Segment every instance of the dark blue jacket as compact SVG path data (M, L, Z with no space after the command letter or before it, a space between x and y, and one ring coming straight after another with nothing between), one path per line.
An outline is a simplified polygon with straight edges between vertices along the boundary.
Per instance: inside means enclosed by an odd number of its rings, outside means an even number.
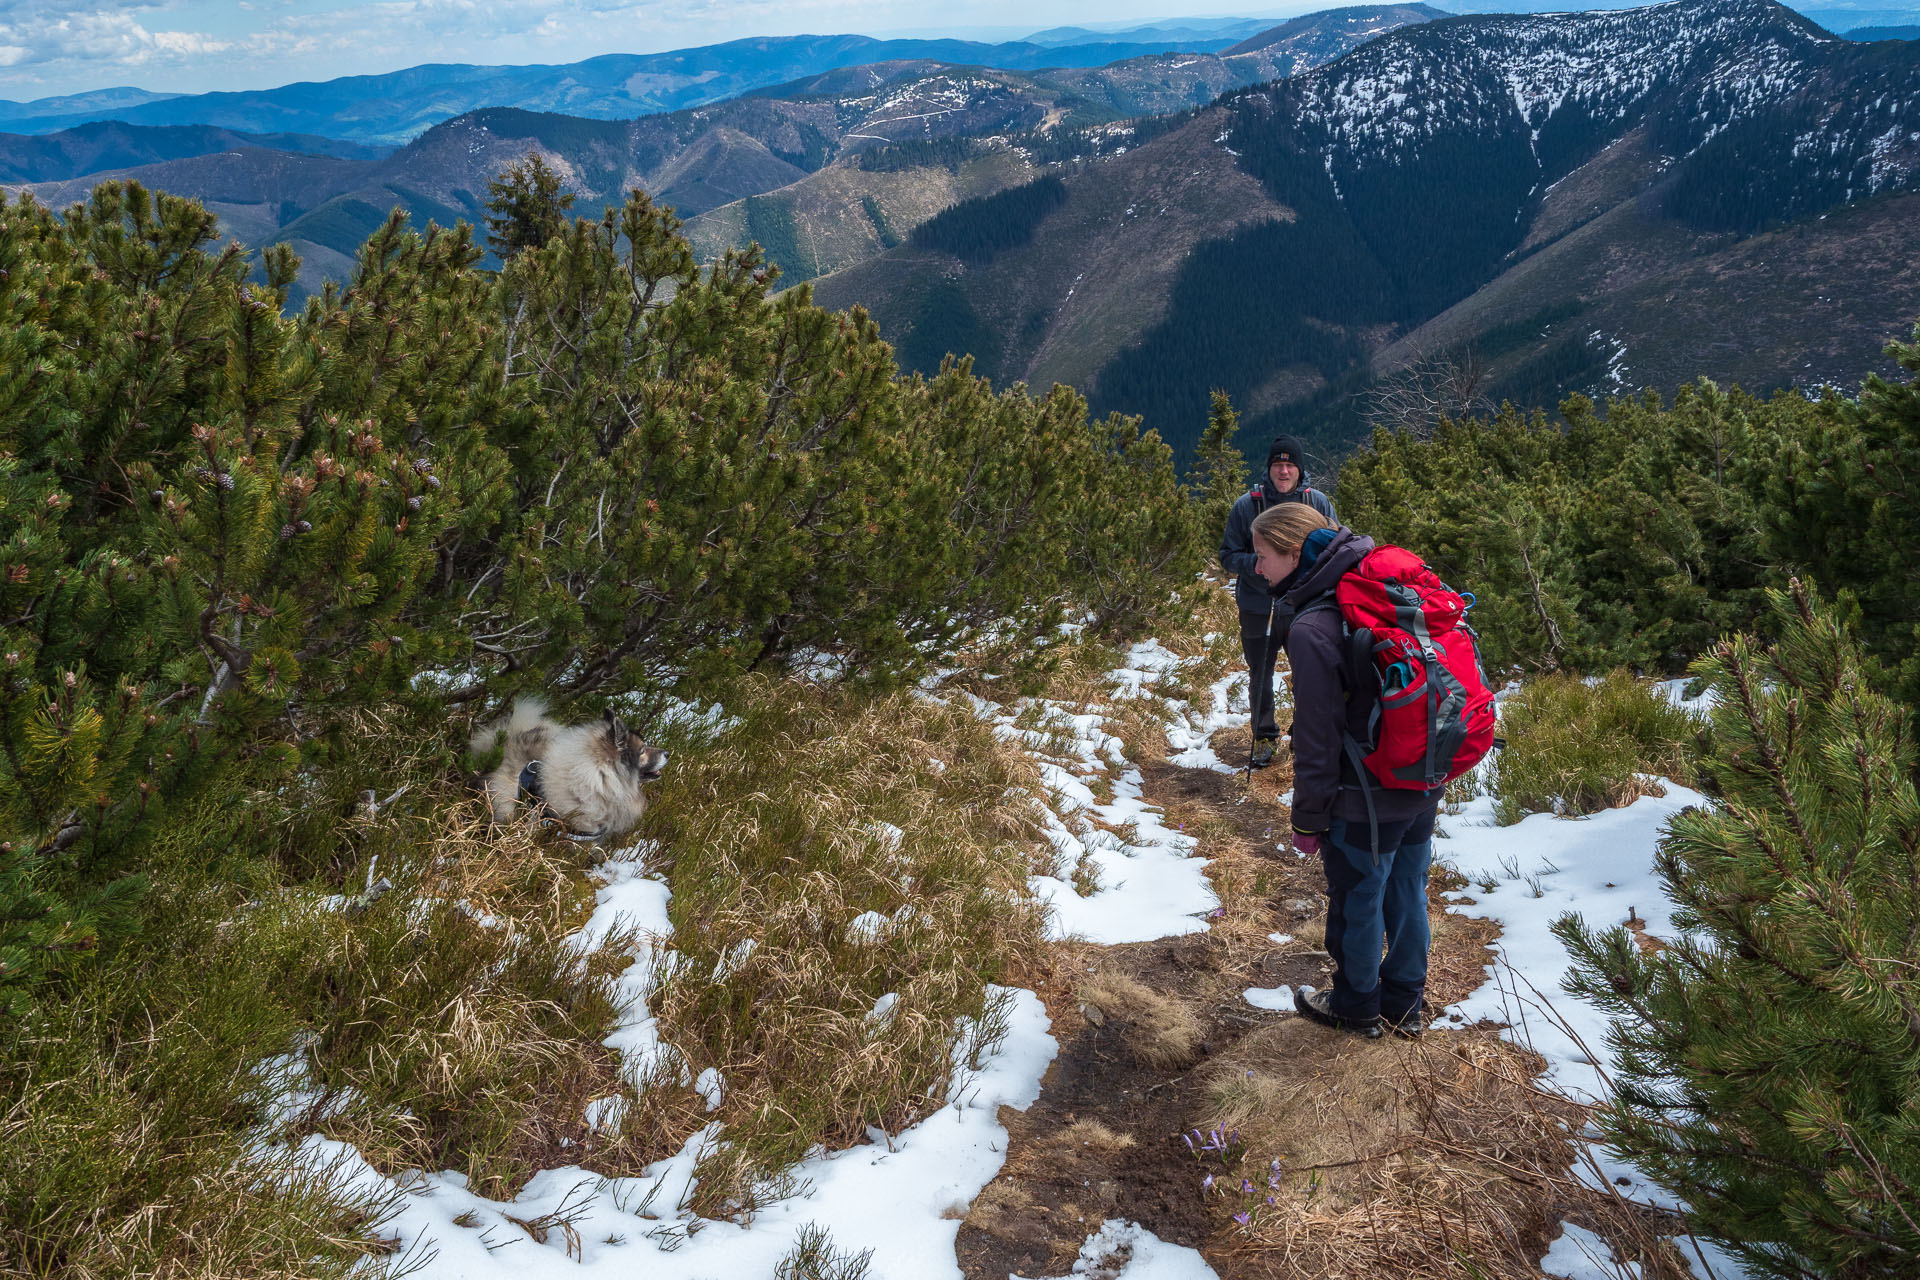
M1273 494L1271 480L1265 478L1237 500L1228 517L1218 555L1221 567L1236 578L1236 600L1241 614L1268 615L1272 601L1267 583L1255 571L1256 557L1252 543L1251 524L1258 514L1277 502L1307 502L1334 523L1338 523L1332 503L1325 494L1310 487L1309 478L1303 470L1299 484L1287 494ZM1279 610L1275 610L1277 627L1283 627Z
M1360 779L1344 748L1347 734L1367 750L1381 693L1370 662L1358 671L1348 659L1346 631L1338 607L1306 608L1332 593L1336 583L1375 547L1371 539L1342 528L1317 559L1280 584L1280 608L1294 618L1286 642L1294 701L1291 735L1295 774L1291 824L1301 832L1325 832L1337 816L1367 831L1369 814ZM1379 824L1408 820L1434 807L1444 795L1445 787L1428 792L1383 788L1376 783L1370 789Z

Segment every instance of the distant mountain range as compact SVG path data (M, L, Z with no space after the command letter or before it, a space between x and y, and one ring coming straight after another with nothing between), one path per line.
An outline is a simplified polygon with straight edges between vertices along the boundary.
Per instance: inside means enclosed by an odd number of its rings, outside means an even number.
M1291 62L1290 74L1296 74L1338 56L1354 46L1398 28L1449 16L1445 10L1423 3L1410 3L1339 8L1307 14L1250 36L1223 51L1230 56L1284 49Z
M206 124L251 133L307 133L377 144L402 144L442 121L478 108L506 107L608 120L699 106L843 67L901 60L932 60L948 64L1012 70L1093 66L1166 51L1207 52L1225 48L1241 37L1231 33L1194 40L1139 43L1098 38L1069 44L1007 43L992 45L960 40L880 40L859 35L756 38L656 54L606 55L570 64L547 66L422 65L383 75L355 76L264 90L165 96L127 89L29 103L0 103L0 126L21 133L48 133L103 119L146 125Z
M99 119L108 119L131 109L177 96L172 94L156 93L133 87L117 87L79 94L45 98L27 102L0 100L0 125L11 127L44 119L78 123Z
M1190 445L1205 421L1208 388L1225 387L1242 407L1251 439L1283 426L1312 427L1325 439L1352 439L1365 388L1426 353L1475 347L1487 363L1486 388L1522 403L1551 403L1565 390L1615 391L1710 376L1755 387L1857 381L1920 312L1920 196L1920 48L1846 42L1767 0L1675 0L1644 9L1556 15L1468 16L1404 27L1296 78L1239 91L1116 159L1067 171L1063 197L1015 235L995 227L996 252L969 257L939 247L980 238L954 227L819 280L816 294L829 305L865 304L908 361L927 368L944 349L969 350L995 378L1086 387L1098 408L1138 413L1171 440ZM985 227L1012 214L982 201L966 213Z
M1831 32L1850 35L1861 27L1896 25L1911 25L1920 22L1920 6L1911 5L1898 8L1865 8L1843 3L1839 4L1814 2L1789 6Z
M120 170L242 149L264 149L364 161L376 160L391 149L312 135L290 134L251 134L205 125L144 127L111 121L87 124L46 135L0 135L0 183L19 184L54 182L111 170Z
M491 106L446 120L391 154L362 147L343 164L341 150L221 130L93 124L47 136L0 135L0 181L29 184L38 198L57 207L81 198L104 176L124 176L205 202L244 243L289 242L303 256L306 288L345 273L360 242L398 204L423 223L482 222L488 181L534 149L546 156L587 210L639 186L693 222L695 241L708 252L758 239L795 281L879 254L949 202L1027 180L1037 171L1034 149L1131 116L1153 116L1204 105L1228 89L1274 79L1338 55L1385 27L1435 16L1425 5L1330 12L1325 23L1299 18L1261 37L1254 52L1154 54L1101 66L1027 73L955 66L925 57L832 68L709 105L615 121Z
M1271 19L1247 18L1196 18L1105 29L1071 26L1053 28L1026 35L1023 42L1051 46L1096 43L1104 41L1163 45L1167 47L1191 48L1198 44L1242 39L1272 27Z

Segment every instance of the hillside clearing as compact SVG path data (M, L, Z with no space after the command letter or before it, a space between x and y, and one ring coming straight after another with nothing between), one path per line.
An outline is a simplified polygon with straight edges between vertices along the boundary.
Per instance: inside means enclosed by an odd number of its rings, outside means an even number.
M580 950L636 957L616 978L626 1009L612 1038L627 1087L587 1105L592 1128L669 1154L616 1169L600 1159L542 1169L501 1197L456 1174L376 1164L328 1125L329 1107L296 1067L280 1078L298 1161L393 1211L378 1231L392 1260L423 1275L626 1273L643 1256L650 1276L936 1276L1228 1277L1435 1276L1531 1277L1591 1252L1587 1276L1685 1277L1672 1207L1579 1139L1588 1101L1604 1088L1594 1015L1550 996L1565 958L1544 926L1566 904L1600 923L1633 914L1651 937L1672 927L1644 863L1664 816L1700 797L1677 786L1581 823L1540 815L1501 829L1486 795L1448 807L1436 869L1432 1007L1446 1010L1423 1041L1358 1041L1295 1018L1284 987L1323 982L1321 869L1285 848L1287 764L1248 777L1227 765L1245 750L1244 686L1224 631L1137 645L1115 663L1083 644L1043 697L1004 698L993 671L949 670L908 700L830 732L804 712L791 726L835 783L812 830L852 854L792 896L719 906L684 860L738 819L716 814L697 843L650 839L602 864ZM844 958L902 937L945 951L911 882L945 814L933 789L973 786L980 795L1024 768L1030 817L1003 832L1027 848L1024 898L1049 904L1041 950L1021 954L1016 913L1008 981L958 1024L949 1073L891 1120L777 1161L761 1098L799 1106L819 1085L772 1076L726 1039L781 1011L765 998L805 976L807 917L843 931L824 962L853 978ZM873 1051L926 1005L885 991L844 1039L824 1022L791 1034L825 1038L820 1066L851 1081L897 1053ZM854 885L872 873L899 878L894 910L873 910ZM701 719L706 750L725 760L739 721ZM756 994L731 1014L722 987ZM743 708L764 747L767 712ZM865 791L855 741L878 772ZM741 868L735 893L766 875Z

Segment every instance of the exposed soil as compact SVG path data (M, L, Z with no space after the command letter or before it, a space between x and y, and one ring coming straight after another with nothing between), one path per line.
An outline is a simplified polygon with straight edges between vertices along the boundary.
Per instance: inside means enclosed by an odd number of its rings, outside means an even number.
M1241 997L1245 988L1324 983L1331 966L1320 946L1324 901L1321 865L1284 847L1289 826L1279 796L1291 789L1291 765L1283 758L1251 778L1144 761L1145 797L1200 840L1224 911L1207 932L1120 947L1062 946L1054 974L1041 989L1060 1048L1036 1103L1024 1113L1002 1110L1011 1145L1002 1174L977 1198L957 1237L958 1261L969 1280L1064 1275L1084 1242L1108 1217L1134 1220L1162 1240L1201 1249L1224 1278L1271 1273L1223 1230L1231 1224L1221 1204L1202 1193L1195 1157L1180 1138L1209 1114L1210 1064L1255 1032L1296 1020L1298 1015L1257 1010ZM1117 971L1178 1002L1197 1017L1201 1032L1188 1060L1170 1065L1143 1060L1141 1028L1082 1005L1078 988L1096 971ZM1437 1009L1480 985L1497 926L1435 911L1430 998ZM1326 1055L1366 1047L1344 1033L1301 1028ZM1213 745L1223 760L1245 759L1246 730L1222 731Z

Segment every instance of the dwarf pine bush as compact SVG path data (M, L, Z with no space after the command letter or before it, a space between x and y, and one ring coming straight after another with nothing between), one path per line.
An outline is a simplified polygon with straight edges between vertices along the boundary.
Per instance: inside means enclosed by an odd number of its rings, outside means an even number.
M1559 420L1507 406L1488 420L1443 422L1428 439L1381 430L1342 466L1337 487L1342 518L1379 538L1417 549L1452 586L1477 596L1473 617L1489 667L1600 672L1617 666L1676 674L1724 632L1753 624L1777 564L1799 557L1767 528L1775 501L1768 493L1784 458L1800 474L1801 442L1818 434L1830 411L1795 392L1767 401L1701 380L1664 404L1653 392L1596 404L1578 395L1563 403ZM1807 511L1839 512L1842 504L1801 501Z
M1494 754L1489 780L1500 822L1510 823L1533 811L1578 816L1625 804L1656 786L1650 777L1687 777L1688 757L1702 726L1653 687L1621 670L1591 681L1562 674L1528 680L1517 695L1502 703L1501 723L1506 745Z
M1802 1280L1914 1275L1920 1249L1920 813L1908 712L1869 685L1857 641L1795 585L1791 595L1775 596L1777 641L1725 640L1695 667L1719 694L1710 767L1722 803L1674 817L1655 864L1683 933L1661 952L1645 954L1622 927L1595 933L1571 915L1555 925L1577 960L1568 988L1613 1013L1616 1096L1597 1116L1606 1139L1688 1205L1698 1231L1725 1243L1754 1274Z
M804 289L773 294L774 274L750 251L697 267L676 220L641 195L523 249L496 278L467 228L411 230L397 213L367 240L348 280L283 314L298 263L282 245L254 257L216 241L217 220L196 204L112 182L59 218L24 197L0 216L0 765L0 998L17 1013L36 986L83 963L141 887L143 850L171 810L218 789L240 760L275 763L282 780L256 793L291 805L351 743L367 711L403 706L446 723L492 712L525 688L590 715L607 696L639 690L650 707L811 651L832 652L847 675L892 680L915 670L968 630L1001 618L1037 631L1070 609L1094 608L1105 626L1140 626L1167 598L1154 582L1198 567L1204 542L1164 446L1119 418L1094 425L1072 391L995 393L960 366L931 381L901 378L869 318L815 308Z
M40 998L19 1017L0 1021L0 1084L9 1100L0 1127L0 1255L7 1271L30 1275L222 1277L243 1274L346 1276L368 1260L386 1215L380 1205L336 1186L324 1174L255 1144L253 1129L262 1117L257 1070L265 1058L291 1049L307 1018L276 981L308 956L311 931L269 903L278 890L271 863L241 841L264 833L234 808L205 802L177 805L148 859L151 890L131 902L129 927L103 937L91 964L72 971L63 999Z

